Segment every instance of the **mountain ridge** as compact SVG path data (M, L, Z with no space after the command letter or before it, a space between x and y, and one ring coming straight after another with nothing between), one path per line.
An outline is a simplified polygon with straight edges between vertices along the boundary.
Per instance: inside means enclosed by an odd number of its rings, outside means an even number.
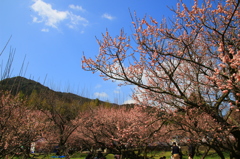
M69 103L77 102L80 105L91 105L91 103L96 106L104 105L107 106L122 106L129 107L129 108L134 106L134 104L121 104L111 103L106 101L102 101L96 98L97 99L92 99L68 92L63 92L55 91L40 83L30 79L21 76L17 76L15 77L7 78L0 81L0 91L9 91L12 95L16 95L20 93L22 93L23 96L28 97L35 91L38 95L46 93L46 94L50 94L62 101Z
M66 98L76 100L80 100L86 102L90 102L97 99L92 99L84 97L68 92L63 92L55 91L40 83L30 79L24 78L26 77L17 76L15 77L7 78L0 81L0 89L4 91L10 91L11 94L16 95L20 92L24 94L26 96L30 96L33 91L36 91L38 94L45 91L50 92L54 94L60 98ZM101 102L103 102L102 100Z

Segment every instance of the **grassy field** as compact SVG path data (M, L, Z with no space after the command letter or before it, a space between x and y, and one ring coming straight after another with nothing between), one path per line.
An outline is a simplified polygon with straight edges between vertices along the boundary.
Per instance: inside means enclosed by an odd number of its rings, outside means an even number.
M148 157L152 159L159 159L161 157L166 156L167 159L170 159L171 153L170 151L154 151L149 153L148 152ZM212 150L210 150L208 154L205 158L206 159L220 159L220 157ZM74 159L84 159L86 155L87 154L76 154L70 158ZM183 157L183 159L188 159L187 152L187 147L182 147ZM109 154L105 157L108 159L114 159L114 155L113 154ZM202 155L198 155L197 157L197 155L193 158L196 159L201 159ZM230 159L229 155L226 152L225 155L226 159ZM204 152L204 148L199 147L201 148L199 149L202 154Z
M161 157L166 156L167 159L170 159L171 153L170 151L153 151L148 153L148 157L151 159L159 159ZM72 159L85 159L85 158L87 155L87 153L77 153L69 157ZM206 159L219 159L220 157L212 150L210 150L208 154L205 158ZM41 158L48 159L53 159L55 155L56 154L51 154L47 156L40 156L35 158L39 159L43 159ZM188 159L187 152L187 147L182 147L183 157L183 159ZM106 159L114 159L114 155L112 154L108 154L106 157ZM202 155L197 155L193 158L196 159L201 159ZM230 159L229 155L226 152L225 155L226 159ZM200 153L203 154L204 150L204 148L200 148ZM13 158L16 159L20 159L20 157L18 158ZM64 159L63 157L62 159Z
M163 156L166 156L167 159L170 159L171 154L170 153L172 152L168 151L161 151L159 152L153 152L148 154L149 157L151 157L151 159L158 159ZM76 154L72 156L71 155L71 159L85 159L85 158L87 154L80 154L78 153ZM210 152L208 156L204 158L207 159L219 159L219 156L215 153ZM112 154L108 154L106 157L106 159L114 159L114 155ZM54 159L51 157L55 155L53 154L54 155L50 155L46 157L44 158L46 159ZM195 156L194 159L201 159L202 155L198 155L200 156ZM183 159L188 159L188 157L185 153L185 155L183 155ZM226 159L229 159L229 157L226 153ZM39 159L43 158L41 157L41 156L37 158Z

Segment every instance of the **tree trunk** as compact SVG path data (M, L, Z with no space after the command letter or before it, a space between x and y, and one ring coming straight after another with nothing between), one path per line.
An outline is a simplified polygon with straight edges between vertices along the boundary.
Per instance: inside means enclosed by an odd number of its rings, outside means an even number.
M233 129L232 133L236 140L236 146L235 151L231 152L230 157L232 159L240 159L240 130L237 130Z
M202 157L200 158L203 159L207 156L207 155L210 149L210 147L208 147L205 151Z
M223 153L222 154L222 150L218 149L215 147L214 146L214 150L217 152L218 156L222 159L225 159L225 157Z
M147 146L145 146L144 149L143 153L144 157L144 159L147 159Z
M237 153L231 153L230 155L230 159L240 159L240 154L236 152Z
M57 155L65 155L65 149L66 151L65 145L65 141L64 143L62 139L60 139L60 141L58 145L58 150L56 154Z

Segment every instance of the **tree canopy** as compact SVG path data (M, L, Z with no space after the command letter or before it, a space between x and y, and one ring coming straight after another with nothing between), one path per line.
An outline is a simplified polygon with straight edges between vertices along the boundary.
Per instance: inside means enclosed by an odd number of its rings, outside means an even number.
M204 0L201 5L195 0L193 6L189 7L181 1L177 5L177 9L172 9L176 16L175 19L168 20L164 18L161 22L157 22L153 17L139 19L135 14L132 22L134 30L132 39L122 29L119 36L114 37L107 31L98 42L100 49L99 53L94 59L83 56L83 69L94 72L99 71L104 79L112 79L122 81L122 85L132 84L136 86L135 94L133 96L137 103L146 106L156 106L173 118L170 119L180 126L180 130L176 130L177 133L181 130L198 134L203 133L204 135L194 139L199 141L210 136L212 142L206 143L210 146L215 147L221 157L221 152L217 147L227 150L231 153L232 157L240 158L240 128L238 119L240 110L240 74L239 70L240 66L240 34L239 29L240 25L240 0L234 0L219 1L209 0ZM211 124L207 127L198 123L192 124L199 118L205 116ZM220 136L224 134L224 141L219 142ZM218 127L212 127L218 125Z

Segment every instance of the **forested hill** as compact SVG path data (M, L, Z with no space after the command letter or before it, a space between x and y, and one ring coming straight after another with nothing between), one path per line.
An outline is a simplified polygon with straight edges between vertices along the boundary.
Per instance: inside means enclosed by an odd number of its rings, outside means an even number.
M10 91L13 95L20 93L25 96L30 96L33 92L39 94L50 94L59 99L64 99L65 101L67 100L68 102L75 101L81 101L81 103L91 102L92 101L96 101L96 99L91 99L76 95L77 94L61 92L54 91L36 81L32 80L20 76L16 76L18 77L8 78L1 81L0 82L0 90L6 91ZM103 102L98 100L99 103Z
M52 101L53 99L56 101L60 101L64 105L73 105L77 106L79 110L84 110L88 108L89 107L93 108L94 107L102 105L109 107L116 106L125 106L131 108L135 105L133 104L128 104L118 105L118 104L101 101L98 99L91 99L84 97L71 93L59 92L52 90L38 82L19 76L11 78L9 78L3 79L5 80L0 81L0 91L9 91L14 95L20 94L23 97L27 97L28 100L34 101L34 104L38 104L45 101Z

